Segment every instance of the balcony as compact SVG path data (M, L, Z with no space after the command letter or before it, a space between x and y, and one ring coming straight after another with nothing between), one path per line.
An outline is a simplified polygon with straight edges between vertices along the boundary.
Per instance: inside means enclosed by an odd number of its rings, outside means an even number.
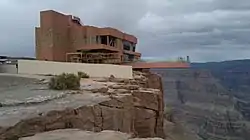
M123 53L126 54L134 55L138 57L141 57L141 53L131 51L125 50L123 50Z
M97 50L107 50L113 52L119 52L119 49L118 48L107 45L101 44L88 44L90 45L80 46L82 47L77 47L76 50L82 50L86 51Z

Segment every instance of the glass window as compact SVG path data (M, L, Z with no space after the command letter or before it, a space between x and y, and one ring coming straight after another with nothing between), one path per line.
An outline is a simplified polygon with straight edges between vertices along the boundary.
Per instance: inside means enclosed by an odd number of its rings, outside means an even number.
M124 45L123 44L123 49L126 50L130 51L128 50L130 50L130 46Z
M133 46L133 52L135 52L136 48L137 47Z
M123 49L126 50L130 51L131 49L131 43L127 41L123 41Z

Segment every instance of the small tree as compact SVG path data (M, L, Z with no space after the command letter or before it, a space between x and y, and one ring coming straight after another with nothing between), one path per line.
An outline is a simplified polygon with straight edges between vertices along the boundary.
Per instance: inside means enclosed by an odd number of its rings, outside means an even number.
M73 74L69 73L62 73L64 74L57 75L51 78L49 83L49 87L50 89L59 90L74 90L79 89L80 85L80 77L79 79L78 75Z

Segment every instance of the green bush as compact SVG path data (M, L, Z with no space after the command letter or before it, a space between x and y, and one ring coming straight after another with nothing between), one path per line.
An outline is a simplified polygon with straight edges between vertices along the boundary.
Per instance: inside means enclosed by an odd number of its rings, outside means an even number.
M165 119L169 121L170 122L174 122L173 111L173 109L169 106L165 106L164 113L164 115Z
M69 73L62 73L64 74L57 75L51 78L49 83L49 87L50 89L59 90L74 90L79 89L80 85L80 77L79 79L78 75L73 74Z
M78 77L81 78L89 78L89 75L87 73L79 71L78 73Z

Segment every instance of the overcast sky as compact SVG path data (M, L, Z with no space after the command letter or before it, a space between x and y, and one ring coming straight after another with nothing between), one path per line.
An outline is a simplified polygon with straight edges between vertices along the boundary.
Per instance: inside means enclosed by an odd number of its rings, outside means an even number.
M139 43L136 49L141 52L144 58L174 59L180 56L184 57L189 55L192 61L217 61L233 59L239 59L250 58L250 0L0 0L0 12L1 16L0 23L0 55L25 56L34 56L35 41L34 40L34 30L35 26L39 26L39 11L44 10L53 9L66 14L72 14L81 18L83 23L102 27L107 26L114 27L126 32L133 34L138 37Z

